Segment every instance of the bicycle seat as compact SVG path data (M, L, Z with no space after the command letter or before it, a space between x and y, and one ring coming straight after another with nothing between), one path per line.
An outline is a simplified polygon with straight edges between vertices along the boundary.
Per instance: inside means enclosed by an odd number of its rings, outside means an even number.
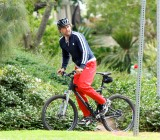
M111 73L109 72L96 72L96 74L99 74L105 76L111 75Z

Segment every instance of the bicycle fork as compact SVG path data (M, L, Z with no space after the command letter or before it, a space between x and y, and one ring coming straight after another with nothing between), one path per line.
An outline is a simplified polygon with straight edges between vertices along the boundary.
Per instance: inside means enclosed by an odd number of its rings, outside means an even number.
M58 114L62 115L60 116L65 116L66 111L67 109L69 98L71 92L72 91L68 90L66 91L65 91L64 95L66 96L66 100L63 100L62 104L60 104Z

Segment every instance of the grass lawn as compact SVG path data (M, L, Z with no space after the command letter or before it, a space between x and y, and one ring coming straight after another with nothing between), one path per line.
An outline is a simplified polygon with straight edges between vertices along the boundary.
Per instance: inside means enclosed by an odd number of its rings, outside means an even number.
M94 132L88 131L83 132L73 131L51 131L37 130L31 131L26 130L22 131L0 131L0 140L160 140L160 133L144 132L139 133L139 135L137 136L133 136L133 132L116 132L98 131Z

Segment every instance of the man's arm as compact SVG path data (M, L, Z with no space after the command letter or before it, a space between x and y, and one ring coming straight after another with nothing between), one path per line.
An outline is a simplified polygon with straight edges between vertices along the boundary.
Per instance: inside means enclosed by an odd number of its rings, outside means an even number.
M70 58L70 56L68 52L62 48L62 67L60 67L66 69Z
M82 58L81 65L79 67L83 69L84 69L85 66L88 60L88 47L89 47L87 42L85 38L82 34L77 34L77 37L78 45L82 54Z
M65 71L68 64L69 59L70 57L68 52L63 49L62 50L62 64L61 68L56 72L59 74L63 74L64 70Z

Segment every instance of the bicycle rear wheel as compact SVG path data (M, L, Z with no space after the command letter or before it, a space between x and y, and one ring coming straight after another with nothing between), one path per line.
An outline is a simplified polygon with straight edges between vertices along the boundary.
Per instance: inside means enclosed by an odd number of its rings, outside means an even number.
M105 128L110 131L126 131L131 130L134 124L135 113L135 109L133 103L127 97L120 95L116 94L118 95L114 95L109 98L111 101L111 105L108 110L108 111L104 117L102 118L102 122Z
M50 130L73 130L75 127L77 123L78 119L78 114L77 109L75 105L71 99L69 99L66 111L65 110L65 114L63 111L65 106L66 98L66 96L62 95L57 95L52 97L48 100L47 100L43 107L42 112L42 121L45 129Z

